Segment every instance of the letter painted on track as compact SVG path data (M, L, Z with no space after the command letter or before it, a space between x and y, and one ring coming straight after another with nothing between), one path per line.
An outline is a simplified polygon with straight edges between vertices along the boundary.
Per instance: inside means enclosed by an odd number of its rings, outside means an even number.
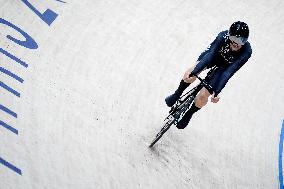
M18 32L25 37L26 40L24 41L22 41L13 37L9 35L7 35L7 38L12 41L16 43L17 44L30 49L37 49L38 47L38 46L34 39L29 35L21 29L8 21L2 18L0 18L0 23L8 26L12 28Z
M26 40L21 40L13 37L10 35L5 36L10 40L19 45L29 49L37 49L38 45L34 39L29 35L21 29L8 21L2 18L0 18L0 25L2 24L8 26L12 28L22 35L25 39ZM42 20L47 24L50 26L54 21L57 18L58 14L53 11L49 9L47 9L42 13L36 8L27 0L20 0L31 10ZM2 48L0 46L0 52L11 59L20 64L26 68L28 67L28 64L23 61ZM22 175L22 170L0 157L0 164L1 164L7 167L20 175ZM2 67L0 67L0 72L20 82L21 83L23 83L23 79L12 72ZM3 105L0 104L0 110L15 118L19 117L18 116L17 113L8 108ZM13 94L19 97L20 97L20 93L12 88L1 81L0 82L0 87L1 87ZM5 128L10 131L18 135L18 130L3 121L0 120L0 126ZM54 0L61 3L67 3L61 0Z
M38 47L38 46L34 39L29 35L21 29L8 21L2 18L0 18L0 24L6 25L20 33L25 39L24 41L20 40L15 38L10 35L7 35L7 38L17 44L26 48L33 49L37 49ZM1 53L5 55L23 66L27 68L29 66L25 62L0 47L0 53Z
M45 10L44 13L39 12L28 0L21 0L24 4L30 8L34 13L38 15L41 19L42 20L47 24L50 26L55 19L57 18L58 14L53 11L49 9Z

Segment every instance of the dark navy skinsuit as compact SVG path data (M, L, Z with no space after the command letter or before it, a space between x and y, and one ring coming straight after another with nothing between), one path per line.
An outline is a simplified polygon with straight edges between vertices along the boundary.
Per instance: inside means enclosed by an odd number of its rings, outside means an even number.
M208 82L212 86L214 91L219 94L226 84L231 77L246 63L252 54L252 50L249 42L247 42L242 46L240 50L236 51L231 51L229 47L229 36L228 31L220 32L216 38L204 52L199 56L198 61L199 61L196 66L192 72L192 74L197 74L206 68L210 68L216 65L218 67L211 78Z

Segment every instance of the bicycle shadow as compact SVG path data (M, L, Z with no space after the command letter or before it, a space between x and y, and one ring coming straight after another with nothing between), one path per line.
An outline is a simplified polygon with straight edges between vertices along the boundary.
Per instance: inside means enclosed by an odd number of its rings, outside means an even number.
M161 163L162 165L166 167L169 166L170 162L171 162L169 157L171 157L166 153L164 153L159 151L155 149L151 149L152 153L153 152L152 154L154 155L153 159L154 157L155 161L157 161Z
M163 143L160 143L156 144L152 147L148 147L148 150L151 154L154 159L159 161L165 165L168 165L170 163L171 153L172 152L171 145L171 141L163 141Z

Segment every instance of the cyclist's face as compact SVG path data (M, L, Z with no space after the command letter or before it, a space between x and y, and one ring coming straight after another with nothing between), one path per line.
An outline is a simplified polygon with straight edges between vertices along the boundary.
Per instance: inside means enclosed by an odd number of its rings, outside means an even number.
M233 36L229 36L230 45L230 49L233 51L237 51L246 43L247 39L247 38Z
M233 51L239 51L237 50L241 49L242 45L235 43L237 42L231 41L230 42L230 49Z

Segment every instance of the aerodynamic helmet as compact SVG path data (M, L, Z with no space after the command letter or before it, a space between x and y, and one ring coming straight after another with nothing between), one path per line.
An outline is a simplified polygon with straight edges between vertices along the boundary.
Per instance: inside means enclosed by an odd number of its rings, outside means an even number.
M239 21L235 22L230 26L229 32L230 40L231 40L241 45L245 44L248 39L249 35L249 28L247 24L243 22Z

